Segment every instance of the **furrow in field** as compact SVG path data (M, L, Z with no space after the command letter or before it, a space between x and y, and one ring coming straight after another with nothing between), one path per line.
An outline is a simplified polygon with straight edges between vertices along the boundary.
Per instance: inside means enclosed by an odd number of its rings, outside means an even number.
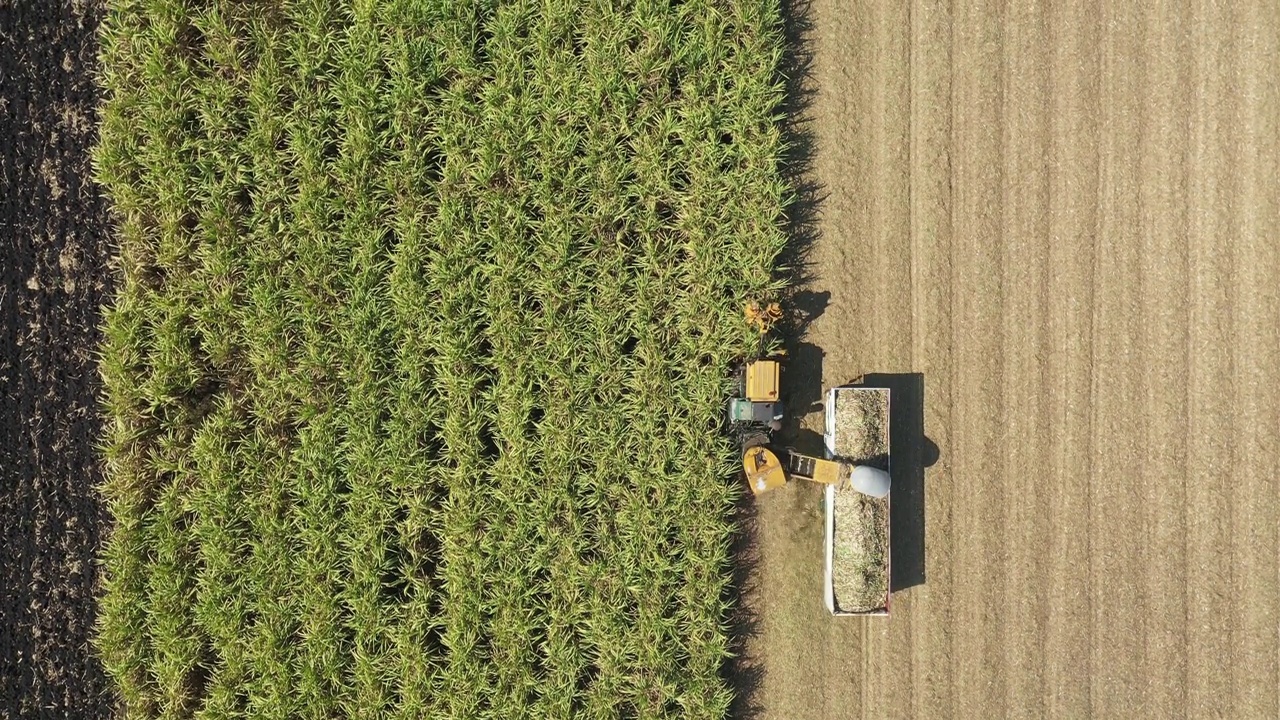
M1136 676L1141 611L1135 602L1142 572L1138 551L1142 538L1138 479L1141 469L1134 429L1139 419L1134 408L1140 397L1140 372L1135 357L1140 351L1138 315L1142 280L1138 270L1137 206L1139 145L1138 124L1140 80L1134 62L1145 35L1130 7L1115 7L1104 10L1102 37L1101 145L1098 254L1096 258L1093 338L1094 368L1091 398L1094 419L1090 441L1092 467L1088 481L1091 485L1091 607L1094 632L1091 662L1091 712L1098 716L1128 715L1135 709L1136 697L1129 691L1142 680Z
M956 370L953 390L955 426L965 429L953 442L954 466L955 572L966 581L958 584L954 599L956 633L953 648L953 676L958 684L955 712L966 717L1003 707L1007 669L999 635L991 629L1003 619L1007 596L1003 493L1007 488L1001 471L1006 363L999 340L1005 306L1001 261L1004 238L999 205L1003 176L1004 138L991 119L999 117L1006 84L999 45L1003 32L998 6L977 2L956 10L954 42L965 50L954 55L954 159L953 270L957 284L953 323Z
M1233 179L1229 236L1239 239L1234 255L1230 301L1236 312L1232 315L1234 404L1231 437L1233 441L1231 495L1231 606L1239 609L1238 628L1232 647L1240 654L1231 667L1231 715L1238 717L1280 717L1277 695L1277 652L1276 633L1280 620L1277 596L1277 506L1276 414L1280 396L1274 362L1280 352L1280 306L1277 301L1276 277L1280 277L1280 253L1277 248L1277 124L1280 108L1274 71L1279 60L1277 11L1252 4L1247 11L1237 6L1229 24L1239 36L1226 71L1238 81L1226 155Z
M871 325L868 365L857 369L861 372L899 372L908 370L912 341L911 294L912 259L910 229L910 182L909 165L911 108L910 93L910 14L908 5L894 0L878 0L874 9L870 37L876 66L868 110L875 119L867 141L871 161L869 181L875 192L869 194L871 233L870 255L861 260L870 293L863 293L864 310Z
M1225 29L1228 21L1221 8L1202 3L1193 10L1191 46L1195 60L1191 81L1189 185L1189 297L1188 388L1189 392L1188 465L1186 477L1187 559L1189 576L1186 620L1188 677L1186 712L1197 717L1217 714L1231 695L1229 663L1222 660L1232 656L1232 635L1230 583L1230 502L1232 398L1236 391L1230 335L1234 320L1229 288L1235 251L1229 225L1234 199L1230 195L1230 178L1238 169L1226 165L1228 137L1236 104L1223 69L1234 44Z
M1141 561L1144 581L1137 591L1142 609L1142 655L1137 671L1145 683L1144 710L1166 718L1176 715L1185 704L1185 590L1188 577L1184 553L1186 530L1183 513L1187 459L1187 341L1187 222L1186 207L1188 170L1186 162L1190 68L1185 39L1187 17L1181 13L1149 11L1140 20L1149 30L1141 61L1139 188L1140 277L1142 290L1139 334L1142 389L1138 420L1142 482L1138 489L1143 502Z
M1096 263L1098 180L1099 157L1097 152L1099 87L1098 27L1091 19L1098 10L1095 0L1077 0L1053 9L1050 22L1051 144L1048 162L1057 171L1050 173L1048 245L1051 269L1048 286L1052 302L1046 315L1053 347L1047 358L1051 423L1048 441L1050 510L1047 582L1052 610L1045 628L1045 710L1050 716L1081 717L1088 715L1092 608L1089 566L1093 532L1090 523L1090 480L1093 469L1088 449L1091 435L1093 273Z
M1044 625L1048 599L1046 585L1041 581L1047 566L1045 527L1048 521L1047 492L1041 472L1047 461L1046 431L1049 418L1044 402L1051 387L1044 363L1050 341L1044 322L1049 302L1046 283L1051 274L1048 244L1035 240L1046 236L1049 185L1044 163L1049 151L1048 70L1045 55L1035 52L1047 42L1046 8L1038 3L1010 4L1001 59L1006 80L1001 123L1006 145L1001 199L1003 244L1000 270L1005 311L998 338L1005 361L1003 424L1000 473L1003 477L1005 567L1007 587L1005 617L998 630L1008 673L1004 688L1006 706L1032 716L1043 715Z
M1047 332L1039 320L1046 312L1047 246L1026 240L1045 235L1048 185L1043 163L1047 153L1047 64L1034 50L1044 46L1047 32L1044 7L1037 3L1010 7L1009 37L1003 48L1008 84L1004 113L1009 150L1005 157L1005 180L1002 202L1006 239L1002 266L1008 297L1002 337L1010 362L1005 390L1007 416L1024 417L1024 421L1005 424L1004 471L1008 487L1005 498L1008 584L1020 590L1002 630L1009 666L1023 671L1011 674L1005 688L1007 705L1031 714L1043 713L1043 620L1047 605L1046 588L1039 582L1045 561L1042 534L1034 530L1047 521L1047 498L1038 470L1045 465L1041 444L1047 420L1042 389L1046 387L1042 360L1047 351Z
M1280 434L1280 402L1275 393L1275 368L1268 378L1270 393L1259 417L1264 440L1262 466L1265 472L1256 497L1270 512L1260 513L1259 526L1263 528L1257 561L1258 592L1270 609L1259 613L1263 621L1256 640L1265 649L1261 653L1269 667L1260 668L1254 680L1258 687L1266 689L1264 696L1274 714L1280 714L1280 659L1280 611L1276 607L1280 602L1272 593L1280 584L1280 538L1276 535L1280 516L1280 483L1275 479L1280 466L1275 454L1277 438ZM1280 236L1280 196L1269 190L1280 173L1280 86L1274 74L1251 74L1248 87L1250 119L1261 154L1246 186L1258 201L1257 212L1250 217L1250 231L1263 241ZM1263 4L1258 14L1256 52L1261 67L1276 67L1280 62L1280 6ZM1264 254L1265 264L1259 281L1266 284L1267 312L1271 318L1280 313L1280 303L1272 280L1280 274L1280 260L1273 245L1272 254ZM1273 362L1280 357L1280 341L1273 323L1267 342L1262 347L1263 358Z
M951 188L949 170L951 159L951 4L936 0L917 0L911 8L911 231L913 315L912 369L923 374L924 435L937 449L938 458L932 458L927 443L921 448L922 464L937 460L931 468L923 470L921 508L916 518L923 521L920 566L922 583L909 590L910 602L902 612L909 612L914 620L911 673L895 682L910 683L910 704L903 704L913 717L947 717L952 715L952 648L953 628L950 595L954 587L952 509L954 499L951 478L952 459L951 306L954 283L951 271Z
M871 220L870 255L863 262L866 281L862 295L871 324L867 358L852 374L910 372L913 329L910 175L909 170L911 122L910 74L910 5L894 0L876 0L873 10L870 40L876 69L868 109L875 120L869 134L870 186L877 190L869 195ZM863 698L869 714L888 718L909 716L911 685L899 680L911 676L913 629L910 590L894 595L894 621L862 620L867 662ZM896 530L904 533L913 503L920 500L900 473L890 516ZM912 561L903 552L903 557L890 559L904 567ZM840 718L839 707L830 707L827 717ZM910 546L897 541L892 545L900 551ZM895 410L913 412L904 403ZM892 449L902 451L900 442Z

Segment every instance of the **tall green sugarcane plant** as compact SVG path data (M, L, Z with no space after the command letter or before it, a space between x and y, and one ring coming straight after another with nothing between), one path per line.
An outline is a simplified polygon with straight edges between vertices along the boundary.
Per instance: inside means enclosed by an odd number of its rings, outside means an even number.
M119 291L107 314L101 357L107 418L105 495L115 522L107 547L98 647L129 717L724 717L731 697L720 671L729 649L726 625L734 450L718 430L732 363L757 343L741 312L746 300L773 295L786 188L779 174L778 7L768 0L599 1L293 0L112 0L102 31L102 82L107 93L95 168L119 219Z

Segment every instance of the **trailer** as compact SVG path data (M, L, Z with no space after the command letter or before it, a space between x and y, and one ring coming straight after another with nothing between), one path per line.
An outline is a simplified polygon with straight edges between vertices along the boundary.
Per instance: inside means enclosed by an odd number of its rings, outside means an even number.
M851 483L826 485L824 489L825 520L824 533L824 599L827 609L835 616L888 616L890 611L890 491L878 498L857 491ZM889 388L847 386L830 389L825 397L825 449L827 457L853 466L877 468L890 473L889 441L890 393Z

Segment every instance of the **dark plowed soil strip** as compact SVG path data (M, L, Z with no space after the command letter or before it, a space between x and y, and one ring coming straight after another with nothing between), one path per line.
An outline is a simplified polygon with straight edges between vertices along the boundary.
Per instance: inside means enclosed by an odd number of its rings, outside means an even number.
M90 179L89 151L93 143L97 94L93 80L96 53L95 32L102 8L86 0L0 0L0 295L0 718L109 717L113 703L106 678L91 649L98 573L94 559L104 532L104 513L94 489L100 479L95 444L100 428L97 406L98 381L93 349L98 345L99 309L109 290L107 218L104 205Z

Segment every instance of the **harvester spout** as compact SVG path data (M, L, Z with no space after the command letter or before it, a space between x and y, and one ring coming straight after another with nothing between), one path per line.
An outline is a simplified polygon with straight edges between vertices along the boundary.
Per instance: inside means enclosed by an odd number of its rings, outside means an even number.
M863 465L855 465L850 472L850 482L853 488L859 492L875 498L883 498L890 492L890 476L885 470Z

